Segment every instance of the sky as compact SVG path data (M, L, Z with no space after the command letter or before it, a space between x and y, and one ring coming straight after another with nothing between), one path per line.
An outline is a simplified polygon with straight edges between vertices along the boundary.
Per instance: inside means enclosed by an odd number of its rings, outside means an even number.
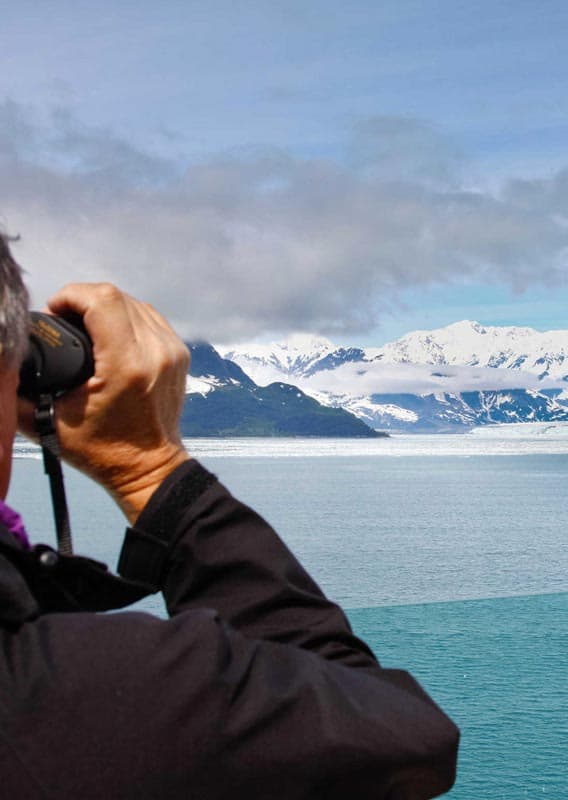
M568 295L568 55L568 4L554 0L457 2L453 0L303 0L227 1L67 0L0 2L0 227L21 239L12 247L25 272L37 307L60 285L72 280L110 280L155 305L183 336L222 343L283 337L295 331L325 335L339 344L378 346L411 330L435 328L466 318L488 325L518 325L565 330Z

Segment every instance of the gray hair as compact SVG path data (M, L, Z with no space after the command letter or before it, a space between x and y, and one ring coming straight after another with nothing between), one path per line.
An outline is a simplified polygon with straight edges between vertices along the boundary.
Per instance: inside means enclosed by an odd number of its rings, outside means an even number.
M29 299L27 290L23 281L22 270L12 256L9 245L10 239L0 232L0 365L19 365L27 349L29 323L28 309Z

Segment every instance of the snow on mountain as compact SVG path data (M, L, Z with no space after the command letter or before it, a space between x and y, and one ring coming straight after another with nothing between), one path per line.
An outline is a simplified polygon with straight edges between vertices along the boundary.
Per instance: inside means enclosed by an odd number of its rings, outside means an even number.
M369 359L390 363L404 363L438 365L459 365L520 370L534 374L540 379L564 380L568 378L568 330L540 332L528 327L498 327L484 326L472 321L461 321L439 329L428 331L415 331L368 354Z
M220 383L215 377L199 378L187 374L186 377L186 381L185 394L199 394L204 397L211 391L215 389Z
M397 374L392 371L373 370L370 365L405 365L405 371L400 374L413 379L408 365L447 367L458 367L461 372L415 371L418 392L426 374L441 379L456 377L464 380L468 388L496 388L508 380L516 387L532 384L528 375L533 376L533 385L560 386L563 381L568 382L568 330L541 332L525 327L492 327L469 321L461 321L439 329L413 332L380 348L337 347L325 338L297 335L284 342L265 344L246 344L228 348L219 348L225 357L235 362L258 383L267 383L285 378L310 378L318 373L334 371L346 364L352 365L352 370L344 376L351 381L354 374L384 376L387 384ZM498 369L525 373L525 376L507 378L494 373Z
M419 415L413 411L390 402L383 402L367 396L350 396L349 394L337 395L325 392L313 392L312 396L322 404L337 407L341 407L358 417L374 428L390 428L399 424L403 426L416 425L419 421Z
M264 385L288 378L302 376L307 373L312 365L320 361L337 349L330 341L324 338L301 334L291 335L286 341L267 344L248 343L227 347L217 347L218 352L225 358L237 363L257 384Z
M387 431L428 432L457 432L483 425L504 424L530 422L568 422L568 407L558 402L554 397L527 389L516 389L509 391L480 391L459 393L415 394L406 393L363 396L335 395L322 392L317 395L320 402L344 408L375 429Z
M376 428L415 430L452 430L482 424L541 420L548 421L568 419L568 330L541 332L525 327L490 327L471 321L462 321L437 330L413 332L380 348L335 347L328 339L299 335L281 343L244 345L223 350L224 356L234 361L260 385L284 379L296 384L307 394L327 405L344 408Z

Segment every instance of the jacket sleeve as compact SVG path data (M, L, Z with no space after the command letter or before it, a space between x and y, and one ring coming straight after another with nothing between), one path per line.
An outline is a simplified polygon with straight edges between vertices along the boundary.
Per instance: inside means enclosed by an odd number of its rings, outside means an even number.
M119 570L129 578L155 581L162 588L170 616L178 622L210 608L206 631L218 656L211 668L224 688L223 727L214 734L208 758L220 758L233 786L242 785L255 797L264 796L246 783L258 780L263 771L291 784L281 797L431 798L449 789L454 781L458 731L407 672L381 668L367 646L354 636L339 606L329 601L271 528L259 515L238 501L197 462L191 461L176 470L158 491L127 536ZM305 794L307 785L322 794ZM222 797L209 790L203 797Z

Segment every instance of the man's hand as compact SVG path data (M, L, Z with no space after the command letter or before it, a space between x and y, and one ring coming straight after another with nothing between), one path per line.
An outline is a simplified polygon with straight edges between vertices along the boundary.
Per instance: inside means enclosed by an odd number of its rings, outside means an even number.
M111 493L132 524L154 491L169 473L189 457L182 446L178 427L185 389L185 380L189 362L188 350L163 318L152 307L125 294L110 284L70 284L58 292L48 303L49 310L56 315L79 314L93 342L95 374L82 386L59 399L56 404L57 430L64 459L97 481ZM20 426L24 433L33 436L29 402L21 401Z

